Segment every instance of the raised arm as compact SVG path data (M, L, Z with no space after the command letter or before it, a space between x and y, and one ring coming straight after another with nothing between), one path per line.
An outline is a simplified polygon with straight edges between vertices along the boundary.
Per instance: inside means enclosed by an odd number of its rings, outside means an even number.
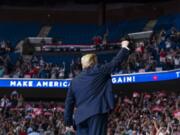
M121 46L122 44L122 48L112 60L108 63L101 66L101 72L105 73L106 74L111 74L112 72L115 68L116 67L120 64L125 60L128 58L129 53L130 49L128 48L129 42L130 41L122 41Z
M157 123L154 119L153 122L154 127L156 130L157 132L159 129Z

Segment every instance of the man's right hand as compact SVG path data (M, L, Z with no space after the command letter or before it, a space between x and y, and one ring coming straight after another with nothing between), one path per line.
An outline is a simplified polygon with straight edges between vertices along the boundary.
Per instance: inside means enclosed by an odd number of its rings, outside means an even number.
M126 49L130 50L129 46L128 48L129 42L128 40L125 40L121 42L121 46L122 48L126 48Z
M132 39L128 38L126 39L121 42L121 47L124 48L128 49L130 52L130 53L134 52L136 47Z

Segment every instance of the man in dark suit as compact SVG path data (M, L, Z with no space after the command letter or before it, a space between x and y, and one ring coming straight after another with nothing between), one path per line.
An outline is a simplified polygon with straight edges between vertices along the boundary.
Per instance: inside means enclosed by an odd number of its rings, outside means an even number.
M76 133L78 135L106 135L107 126L108 114L114 107L114 96L112 92L112 85L111 74L115 67L119 65L121 63L126 59L128 58L129 52L129 41L124 40L121 44L122 48L118 53L112 60L112 61L103 65L101 65L97 64L97 58L95 54L88 54L84 56L81 58L81 62L83 70L78 76L73 79L69 88L66 99L65 103L65 107L64 118L66 129L68 131L72 130L73 120L74 119L77 130ZM75 114L74 112L75 109Z

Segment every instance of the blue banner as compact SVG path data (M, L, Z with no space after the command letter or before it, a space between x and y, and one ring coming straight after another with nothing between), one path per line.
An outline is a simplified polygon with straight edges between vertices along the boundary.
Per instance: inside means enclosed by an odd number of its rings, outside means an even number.
M10 88L8 87L23 88L65 88L69 87L70 83L71 80L59 80L43 79L27 79L23 78L25 79L1 79L0 82L0 87L6 87Z
M113 75L112 78L112 83L115 84L121 84L134 83L138 83L153 82L170 80L179 79L180 77L180 69L176 69L178 70L167 71L159 72L143 73L129 74ZM14 78L10 78L6 79L2 78L0 80L0 87L4 87L11 88L9 87L16 88L55 88L65 88L69 87L71 80L69 79L62 79L57 80L47 79L32 79L20 78L16 79Z
M129 83L140 83L151 82L164 81L169 80L180 79L180 69L176 70L166 71L159 72L143 73L130 74L116 75L112 76L112 81L114 84Z

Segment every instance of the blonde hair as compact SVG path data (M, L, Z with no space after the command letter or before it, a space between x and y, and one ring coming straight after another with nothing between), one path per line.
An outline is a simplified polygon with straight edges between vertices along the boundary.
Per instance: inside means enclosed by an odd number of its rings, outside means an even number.
M97 58L96 54L87 54L83 56L82 55L81 60L82 67L83 69L88 68L94 66L96 63L97 65Z

